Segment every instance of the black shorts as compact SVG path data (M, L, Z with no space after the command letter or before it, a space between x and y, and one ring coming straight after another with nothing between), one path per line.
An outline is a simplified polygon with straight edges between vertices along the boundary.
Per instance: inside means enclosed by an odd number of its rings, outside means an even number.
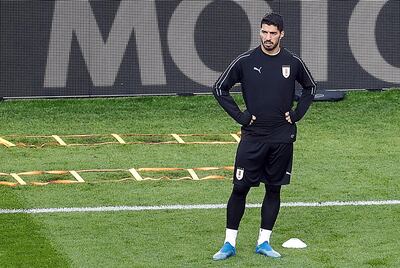
M277 143L251 142L242 140L239 144L237 151L234 170L233 183L235 184L247 186L259 186L260 181L269 185L284 185L290 183L293 155L293 143Z

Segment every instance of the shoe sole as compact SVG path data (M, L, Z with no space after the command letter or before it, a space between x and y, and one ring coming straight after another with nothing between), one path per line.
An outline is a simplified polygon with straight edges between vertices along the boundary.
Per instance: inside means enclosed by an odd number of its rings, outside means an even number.
M278 253L275 254L275 253L271 251L271 253L268 252L270 251L256 251L256 253L267 257L276 258L281 258L281 255ZM275 255L278 254L280 255Z
M213 260L216 261L223 260L227 259L236 255L237 254L231 254L233 255L229 255L223 258L214 257L213 255Z

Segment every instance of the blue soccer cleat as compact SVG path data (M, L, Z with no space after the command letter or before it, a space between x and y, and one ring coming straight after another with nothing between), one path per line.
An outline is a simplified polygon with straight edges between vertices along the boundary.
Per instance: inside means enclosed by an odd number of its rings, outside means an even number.
M256 253L266 256L274 258L280 258L281 256L279 253L272 249L273 248L269 245L268 241L266 241L256 247Z
M235 247L232 246L229 242L225 242L223 246L217 253L213 255L213 260L223 260L236 255L236 251Z

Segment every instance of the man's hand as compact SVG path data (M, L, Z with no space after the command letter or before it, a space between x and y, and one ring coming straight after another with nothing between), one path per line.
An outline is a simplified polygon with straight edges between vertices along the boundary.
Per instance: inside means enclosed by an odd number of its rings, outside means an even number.
M251 125L255 122L256 118L256 116L252 115L252 118L249 124L250 125Z
M292 124L292 120L291 120L289 112L287 112L286 111L285 116L286 121L290 123L291 124Z

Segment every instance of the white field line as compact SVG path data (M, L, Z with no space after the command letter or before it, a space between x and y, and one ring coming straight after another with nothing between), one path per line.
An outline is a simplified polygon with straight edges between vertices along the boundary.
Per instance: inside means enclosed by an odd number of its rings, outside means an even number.
M0 209L0 214L30 214L53 213L87 212L110 212L133 211L149 211L172 210L184 210L207 209L225 209L227 204L196 204L194 205L172 205L150 206L113 206L91 207L80 207L58 208L43 208L21 209ZM378 201L342 201L320 202L294 202L282 203L280 207L323 207L346 206L361 206L384 205L400 205L400 200L382 200ZM246 208L257 208L261 207L261 204L247 204Z

